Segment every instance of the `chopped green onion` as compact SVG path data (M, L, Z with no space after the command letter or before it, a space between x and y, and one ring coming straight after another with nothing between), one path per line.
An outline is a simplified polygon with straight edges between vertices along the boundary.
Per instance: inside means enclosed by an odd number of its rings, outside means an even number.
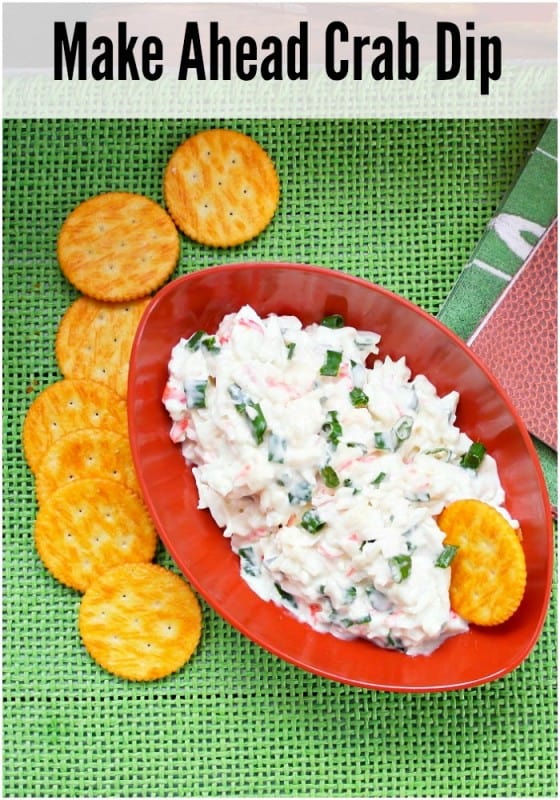
M445 545L442 551L437 558L434 563L436 567L445 568L449 566L452 562L456 554L458 549L458 545Z
M446 461L449 461L451 455L451 451L447 448L442 447L421 451L423 455L430 455L435 458Z
M467 452L462 457L460 461L460 466L477 470L483 459L486 452L485 446L480 442L473 442Z
M325 466L321 471L321 475L325 483L328 488L336 488L340 484L340 480L335 470L330 466Z
M393 579L396 583L400 583L410 575L412 559L410 555L401 554L392 557L388 559Z
M371 616L368 614L362 617L357 619L343 618L340 621L343 626L347 628L352 626L357 625L367 624L371 622Z
M309 532L314 534L320 531L324 527L326 523L320 519L320 518L315 510L311 509L303 513L300 523L300 526Z
M356 586L351 585L345 592L343 601L345 604L349 604L353 602L356 598L357 594L357 590Z
M413 423L413 418L409 416L403 416L398 420L396 424L393 428L393 430L399 442L405 441L411 434Z
M284 438L274 433L270 433L268 440L268 462L283 463L284 461L287 445L287 440Z
M206 408L206 392L208 384L208 380L193 380L186 382L185 387L187 408L191 409L202 408Z
M290 343L286 343L287 353L287 359L290 360L292 359L296 345L296 343L294 342L288 342Z
M372 482L372 485L378 486L387 476L386 472L381 471Z
M367 446L363 443L359 442L346 442L346 446L352 448L359 448L365 456L367 454L368 450Z
M369 399L366 393L361 389L355 386L350 392L350 399L353 406L358 408L363 407L367 407Z
M387 635L386 644L387 648L396 650L406 654L407 648L399 637L393 636L391 632Z
M208 336L201 341L201 346L208 350L209 352L216 353L220 351L220 349L216 342L215 336Z
M236 383L228 387L228 391L234 403L236 410L245 418L248 423L254 438L257 444L262 444L267 427L266 420L259 404L250 399Z
M330 376L337 377L342 358L342 353L339 351L327 350L324 363L320 369L320 374L324 376Z
M327 414L327 422L323 424L322 429L327 435L328 441L336 447L338 444L343 432L340 424L338 420L337 411L329 411Z
M299 607L298 606L296 598L290 593L283 589L279 583L275 582L274 585L280 597L290 605L295 608Z
M395 442L394 438L393 431L386 432L374 432L374 444L376 449L395 451Z
M294 480L290 486L288 493L288 500L291 505L300 505L308 502L311 500L312 492L312 485L303 479L299 480Z
M260 566L256 560L254 551L252 547L246 547L238 549L238 554L240 557L242 571L251 576L258 576L260 573Z
M203 345L209 352L218 353L220 349L216 342L215 336L208 336L204 330L198 330L187 340L186 345L190 350L195 351L199 350Z
M392 452L396 450L400 444L408 438L411 434L413 423L413 418L409 416L403 416L397 422L390 431L374 432L374 444L377 449L388 450Z
M191 350L196 350L199 348L202 337L206 335L206 332L202 330L198 330L190 336L185 345Z
M344 327L345 322L343 316L339 314L331 314L323 318L320 324L323 326L334 329L339 329Z

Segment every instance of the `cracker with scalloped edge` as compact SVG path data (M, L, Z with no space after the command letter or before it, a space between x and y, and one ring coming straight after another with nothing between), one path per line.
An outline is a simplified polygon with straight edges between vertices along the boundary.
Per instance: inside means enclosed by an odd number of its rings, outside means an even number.
M105 669L121 677L134 681L146 681L162 678L180 669L193 655L201 636L202 620L200 605L191 587L174 572L156 564L127 564L107 570L91 585L82 597L79 613L79 628L83 643L92 658Z
M178 227L193 240L213 247L231 247L248 241L262 232L272 220L278 205L280 196L280 184L274 164L265 150L252 138L238 131L226 129L211 129L199 132L183 142L170 157L164 175L164 195L167 209Z
M155 555L157 540L155 528L139 495L119 482L104 478L87 478L67 483L54 492L39 509L35 521L34 536L36 548L45 566L61 583L83 592L95 578L113 566L124 563L151 561Z
M438 525L445 534L444 543L458 548L451 564L450 599L452 609L467 621L483 626L490 626L503 623L513 615L520 605L525 591L527 575L525 557L518 533L497 509L479 500L467 499L456 501L447 506L438 518Z
M146 196L129 192L108 192L87 199L73 209L62 224L58 237L57 252L60 268L68 280L83 294L101 300L116 302L128 301L147 295L163 284L175 268L179 254L179 234L173 221L165 209Z
M93 477L110 478L119 482L140 494L140 491L128 437L122 434L107 430L93 428L73 431L65 435L52 444L42 460L36 475L36 496L41 506L53 492L70 481Z
M88 379L70 379L64 378L46 387L35 397L26 414L22 432L24 454L31 470L36 474L41 462L51 445L61 437L74 430L85 428L105 429L127 436L127 410L125 400L120 397L107 385Z
M135 334L142 315L149 302L149 297L125 303L109 303L82 296L73 302L62 317L56 336L55 349L58 365L64 376L70 378L86 378L106 384L122 397L126 397L128 376L129 361Z

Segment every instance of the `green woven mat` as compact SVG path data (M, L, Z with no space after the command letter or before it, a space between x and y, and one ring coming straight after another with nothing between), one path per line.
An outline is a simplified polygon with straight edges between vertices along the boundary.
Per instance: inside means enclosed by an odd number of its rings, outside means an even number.
M60 376L53 355L54 335L61 315L76 294L59 272L54 252L58 227L72 207L87 196L104 190L125 189L144 193L161 202L161 176L169 154L185 136L209 124L233 125L256 137L274 158L282 179L283 199L272 225L254 242L222 253L184 241L177 275L218 262L251 259L293 260L326 265L370 278L436 313L543 128L539 121L506 120L468 121L41 121L5 121L4 138L4 790L6 796L345 796L349 797L552 796L556 794L556 629L552 612L534 652L516 671L495 683L456 693L424 695L379 693L341 685L295 669L248 641L204 605L204 635L192 663L170 678L147 684L126 683L104 672L91 661L79 641L75 623L80 596L55 582L42 567L31 543L35 506L33 482L22 456L19 436L27 407L40 390ZM172 567L163 550L157 560Z

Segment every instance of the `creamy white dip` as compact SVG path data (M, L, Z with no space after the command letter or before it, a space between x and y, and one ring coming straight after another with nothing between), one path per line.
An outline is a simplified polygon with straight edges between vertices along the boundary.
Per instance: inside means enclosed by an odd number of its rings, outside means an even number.
M454 424L459 394L454 391L440 398L425 375L412 376L404 359L377 358L379 334L349 328L338 318L304 327L296 317L271 315L262 320L249 305L235 313L225 316L215 333L198 332L173 347L163 401L172 421L170 435L192 467L199 494L199 508L208 509L240 558L241 576L262 599L275 602L317 630L343 638L364 637L383 647L395 648L412 655L430 653L449 636L466 631L468 625L449 608L450 552L443 546L443 535L434 519L452 500L475 497L497 507L505 516L504 495L494 459L487 453L476 468L460 465L473 441Z

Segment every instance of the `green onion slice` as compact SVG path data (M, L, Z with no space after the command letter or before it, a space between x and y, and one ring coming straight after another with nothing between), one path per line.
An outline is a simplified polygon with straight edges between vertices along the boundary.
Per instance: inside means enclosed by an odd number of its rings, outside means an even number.
M236 409L246 420L251 430L253 437L258 445L262 443L267 429L267 424L260 405L247 396L245 392L236 383L228 387L228 392L234 403Z
M197 351L202 347L213 353L217 353L220 349L216 342L216 337L207 335L205 331L199 330L190 336L186 343L187 348L193 351Z
M398 441L402 442L409 438L411 434L413 423L413 418L409 416L403 416L398 420L393 429Z
M275 582L274 585L278 593L283 600L294 608L297 608L298 606L296 598L291 593L286 591L279 583Z
M476 470L480 466L486 452L485 446L480 442L473 442L467 452L461 457L460 466Z
M305 479L301 478L298 480L296 479L292 481L288 490L288 500L291 505L300 505L309 502L312 496L312 486Z
M343 433L342 428L338 419L337 411L332 410L327 413L327 422L323 423L322 429L327 435L327 440L336 447L338 444Z
M287 440L275 433L270 433L268 440L268 462L283 463L284 461L287 448Z
M371 615L367 614L357 619L346 618L342 618L340 621L343 626L347 628L356 625L360 625L367 624L371 622Z
M185 345L191 350L197 350L200 346L201 341L202 337L206 336L206 332L202 330L198 330L190 336Z
M387 473L381 471L372 482L372 485L378 486L387 476Z
M320 531L326 524L324 521L322 521L315 510L309 509L303 514L299 525L310 533L314 534Z
M412 560L410 555L404 554L400 554L392 557L388 559L393 579L396 583L400 583L410 575L411 569L411 564Z
M369 399L366 393L362 389L355 387L349 392L351 402L353 406L359 408L363 407L367 407Z
M324 317L320 324L323 326L334 329L339 329L344 327L345 322L343 316L339 314L332 314Z
M187 381L185 385L186 398L187 408L191 409L204 408L206 407L206 392L208 384L208 380L195 380Z
M396 450L395 443L395 439L393 431L381 432L380 431L374 432L374 445L376 449L392 451Z
M445 545L443 549L436 559L434 563L436 567L444 568L449 567L453 560L456 554L458 549L458 545Z
M342 353L339 351L327 350L324 363L320 369L320 374L324 376L330 376L337 377L342 359Z
M321 475L325 483L328 488L335 488L340 485L340 480L335 470L330 466L325 466L321 471Z
M295 342L288 342L286 343L287 353L287 360L291 360L293 356L295 350L296 344Z

